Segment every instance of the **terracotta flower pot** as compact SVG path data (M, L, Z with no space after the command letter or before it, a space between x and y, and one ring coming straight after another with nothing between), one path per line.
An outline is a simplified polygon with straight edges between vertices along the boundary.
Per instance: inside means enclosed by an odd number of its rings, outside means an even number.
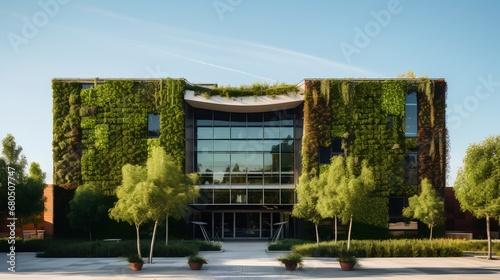
M143 265L143 263L136 263L130 262L129 265L131 269L131 270L136 271L138 271L142 269Z
M297 263L285 263L285 266L286 270L292 271L296 270L297 266Z
M192 270L201 270L202 266L203 266L203 262L188 262L189 265Z
M354 267L356 263L354 262L339 262L341 269L345 271L349 271L353 270Z

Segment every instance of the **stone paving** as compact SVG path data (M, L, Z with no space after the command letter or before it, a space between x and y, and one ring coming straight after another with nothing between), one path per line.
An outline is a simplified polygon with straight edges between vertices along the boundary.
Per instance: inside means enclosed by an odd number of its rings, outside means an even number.
M293 271L285 271L284 266L275 259L287 252L266 252L266 242L224 242L222 252L201 252L208 259L208 263L199 271L194 271L189 269L186 258L155 258L153 264L145 264L142 271L131 271L125 259L113 258L36 258L34 253L17 253L16 258L16 273L7 270L8 266L6 253L0 253L0 279L32 279L36 280L53 279L68 279L72 280L89 279L236 279L370 279L472 279L500 279L500 260L488 260L476 257L450 258L360 258L361 266L352 271L342 271L338 263L332 258L304 258L304 269Z

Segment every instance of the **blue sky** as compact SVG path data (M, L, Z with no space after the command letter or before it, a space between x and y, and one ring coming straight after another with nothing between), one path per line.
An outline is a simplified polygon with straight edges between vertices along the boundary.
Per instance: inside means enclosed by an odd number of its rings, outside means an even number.
M258 82L298 83L305 78L344 78L348 77L387 78L411 70L418 76L445 78L448 84L448 122L451 144L451 164L448 185L452 185L468 144L481 141L488 136L500 134L500 127L495 120L500 119L500 38L498 34L500 1L464 1L396 0L358 1L240 0L152 1L42 0L34 1L2 0L0 6L0 138L13 134L29 160L39 162L47 175L47 182L52 183L52 115L51 78L139 78L182 77L193 83L212 83L236 85Z

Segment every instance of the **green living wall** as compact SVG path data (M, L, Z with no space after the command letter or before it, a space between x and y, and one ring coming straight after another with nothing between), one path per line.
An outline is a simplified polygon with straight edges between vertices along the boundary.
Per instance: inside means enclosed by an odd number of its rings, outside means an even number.
M418 186L406 185L404 180L405 170L404 155L405 151L419 151L419 179L430 178L437 189L444 193L446 170L446 156L447 138L445 124L445 100L446 84L443 80L415 79L371 80L344 80L326 79L324 80L306 80L304 96L304 133L302 143L302 172L307 172L314 176L318 175L319 165L319 148L329 146L333 137L341 138L344 153L356 156L359 160L367 159L374 169L377 183L377 192L373 194L373 212L366 219L375 224L386 227L388 219L388 196L410 196L416 193ZM406 139L405 134L405 108L406 92L416 91L418 103L418 139Z
M184 166L184 96L185 80L160 79L147 81L117 80L95 81L94 87L82 89L82 84L53 79L54 123L54 183L62 188L72 189L84 182L94 183L107 193L112 194L121 181L121 169L124 164L144 164L147 158L148 142L148 113L160 113L160 143L180 166Z

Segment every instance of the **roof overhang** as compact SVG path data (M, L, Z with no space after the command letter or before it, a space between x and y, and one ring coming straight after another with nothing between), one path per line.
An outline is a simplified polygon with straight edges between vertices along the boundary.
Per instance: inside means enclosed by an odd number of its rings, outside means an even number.
M229 98L220 96L214 96L207 98L202 95L195 95L194 91L186 90L184 100L193 107L196 108L220 111L229 112L251 113L273 111L289 109L294 108L304 102L304 96L300 93L290 93L285 95L269 96L259 96L237 97L233 97Z

